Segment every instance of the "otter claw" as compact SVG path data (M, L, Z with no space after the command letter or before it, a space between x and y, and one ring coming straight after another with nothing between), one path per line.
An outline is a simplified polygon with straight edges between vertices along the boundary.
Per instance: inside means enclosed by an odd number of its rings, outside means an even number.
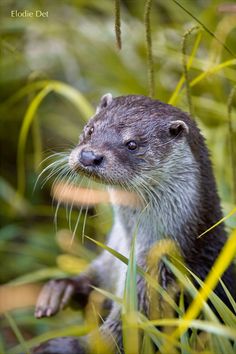
M43 314L43 313L42 309L36 309L35 312L35 317L37 318L41 318Z
M52 316L53 312L51 308L48 308L46 312L46 316L48 317Z
M59 310L64 309L64 308L67 304L72 296L74 292L74 288L73 286L69 284L65 290L65 291L61 300L59 308L61 309Z

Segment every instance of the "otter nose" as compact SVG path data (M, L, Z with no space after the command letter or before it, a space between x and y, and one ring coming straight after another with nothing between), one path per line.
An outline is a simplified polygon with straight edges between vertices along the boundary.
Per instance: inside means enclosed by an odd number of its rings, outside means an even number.
M80 154L80 155L79 159L82 164L82 165L87 166L92 166L90 167L99 166L102 162L104 157L101 155L96 154L92 151L90 151L82 150Z

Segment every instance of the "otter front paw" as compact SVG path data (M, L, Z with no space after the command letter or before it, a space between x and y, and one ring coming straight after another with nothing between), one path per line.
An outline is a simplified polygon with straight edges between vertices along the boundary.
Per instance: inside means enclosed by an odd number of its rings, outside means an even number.
M86 275L82 274L82 275L76 278L72 278L53 280L50 281L44 285L39 295L36 306L35 311L35 318L48 317L54 315L63 308L68 305L71 300L74 300L80 308L83 308L86 304L88 300L88 297L92 289L91 284L90 278Z

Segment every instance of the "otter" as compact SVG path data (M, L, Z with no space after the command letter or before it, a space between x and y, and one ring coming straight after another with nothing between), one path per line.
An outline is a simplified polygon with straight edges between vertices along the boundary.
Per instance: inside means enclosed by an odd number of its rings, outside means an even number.
M127 95L113 98L111 94L106 94L102 98L94 116L89 120L82 133L79 143L70 154L68 164L72 170L95 179L109 186L109 193L113 202L114 220L112 229L109 235L107 245L129 258L132 237L136 231L136 257L138 266L147 269L147 254L155 243L167 239L173 240L178 246L186 265L199 277L204 280L211 269L226 240L226 234L223 223L212 229L202 238L197 237L223 217L208 150L203 137L196 123L188 115L177 108L155 99L139 95ZM123 295L127 266L113 256L105 249L91 264L85 272L77 277L66 279L52 280L43 287L36 306L35 318L48 317L55 314L74 298L84 307L92 289L90 285L113 291L119 296ZM89 352L89 335L81 338L69 337L53 339L34 349L34 354L65 354L80 354ZM120 305L114 302L106 319L99 329L111 347L114 339L122 354L123 349ZM137 274L137 287L138 309L148 317L150 303L144 278ZM115 201L117 187L137 193L146 203L146 208L140 203L130 205L118 205ZM222 278L230 293L235 294L235 285L232 264L225 272ZM165 289L173 277L162 263L161 270L161 284ZM228 305L229 301L220 283L214 291Z

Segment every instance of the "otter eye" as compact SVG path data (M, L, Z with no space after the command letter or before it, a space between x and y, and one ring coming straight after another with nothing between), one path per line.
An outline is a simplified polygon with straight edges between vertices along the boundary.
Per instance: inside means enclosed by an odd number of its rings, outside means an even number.
M137 149L138 146L136 142L132 140L128 142L127 141L126 145L129 150L133 150Z
M94 131L94 127L90 127L88 130L87 135L90 136L91 136Z

